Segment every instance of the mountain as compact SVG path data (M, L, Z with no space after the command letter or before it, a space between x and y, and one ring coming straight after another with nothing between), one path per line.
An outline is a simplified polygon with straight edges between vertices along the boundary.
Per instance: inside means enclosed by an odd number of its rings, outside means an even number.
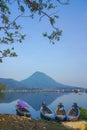
M79 87L70 86L62 84L57 82L49 76L44 73L40 72L36 71L38 72L36 72L29 77L21 81L19 81L12 79L0 78L0 83L5 84L8 90L9 89L15 89L13 90L18 89L48 89L52 90L57 89L70 89L74 88L74 89Z
M53 79L47 75L41 72L36 72L29 77L21 81L21 83L30 88L34 88L47 89L61 89L72 88L72 86L63 85L63 84L57 82Z
M21 84L20 81L14 80L15 79L10 79L6 78L8 79L4 78L0 78L0 83L5 84L8 90L9 89L18 89L23 87L25 86Z

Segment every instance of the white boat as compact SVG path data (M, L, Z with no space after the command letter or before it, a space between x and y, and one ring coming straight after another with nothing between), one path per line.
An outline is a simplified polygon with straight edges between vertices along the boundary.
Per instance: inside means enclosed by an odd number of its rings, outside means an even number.
M47 106L43 107L45 106L41 106L40 111L41 118L50 119L55 119L55 114L53 110Z

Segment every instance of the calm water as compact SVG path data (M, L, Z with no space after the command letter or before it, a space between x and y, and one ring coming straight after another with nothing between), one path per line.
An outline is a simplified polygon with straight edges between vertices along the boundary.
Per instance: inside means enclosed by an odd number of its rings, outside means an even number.
M73 102L77 102L78 104L78 106L80 106L86 109L87 109L87 100L86 102L87 97L87 93L78 94L72 93L63 93L47 92L43 92L41 93L8 93L4 95L0 95L1 96L0 99L0 113L7 113L16 114L15 107L17 103L18 99L20 99L26 101L29 105L29 109L33 118L39 118L40 116L39 110L41 106L42 101L46 101L47 105L55 111L56 107L60 101L61 102L64 104L66 111L72 106Z

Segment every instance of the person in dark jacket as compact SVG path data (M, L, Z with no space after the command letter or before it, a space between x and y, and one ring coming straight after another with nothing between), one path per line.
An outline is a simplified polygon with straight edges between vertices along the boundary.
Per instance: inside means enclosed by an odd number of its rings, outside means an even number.
M64 106L61 101L58 105L58 111L63 114L65 114L66 113L64 107Z
M58 105L58 109L63 108L64 110L64 105L60 102Z

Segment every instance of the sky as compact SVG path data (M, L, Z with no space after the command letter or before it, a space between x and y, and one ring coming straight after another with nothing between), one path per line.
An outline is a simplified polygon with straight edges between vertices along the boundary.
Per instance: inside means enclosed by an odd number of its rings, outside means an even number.
M24 18L19 22L23 25L23 29L21 31L21 32L25 32L27 36L26 37L22 44L14 43L15 51L16 51L18 55L18 57L14 58L5 58L1 64L0 62L0 78L11 78L19 81L25 79L34 73L34 72L39 71L44 73L56 80L58 82L67 85L77 86L80 87L87 88L87 0L70 0L70 4L65 6L65 5L57 5L59 6L57 10L58 12L59 18L56 23L56 27L57 25L63 32L61 38L60 36L60 41L57 42L53 45L49 43L48 39L44 38L43 39L42 33L47 30L50 31L51 27L47 19L44 17L40 23L38 19L36 16L34 20L26 19L28 18ZM4 48L4 46L1 47Z

